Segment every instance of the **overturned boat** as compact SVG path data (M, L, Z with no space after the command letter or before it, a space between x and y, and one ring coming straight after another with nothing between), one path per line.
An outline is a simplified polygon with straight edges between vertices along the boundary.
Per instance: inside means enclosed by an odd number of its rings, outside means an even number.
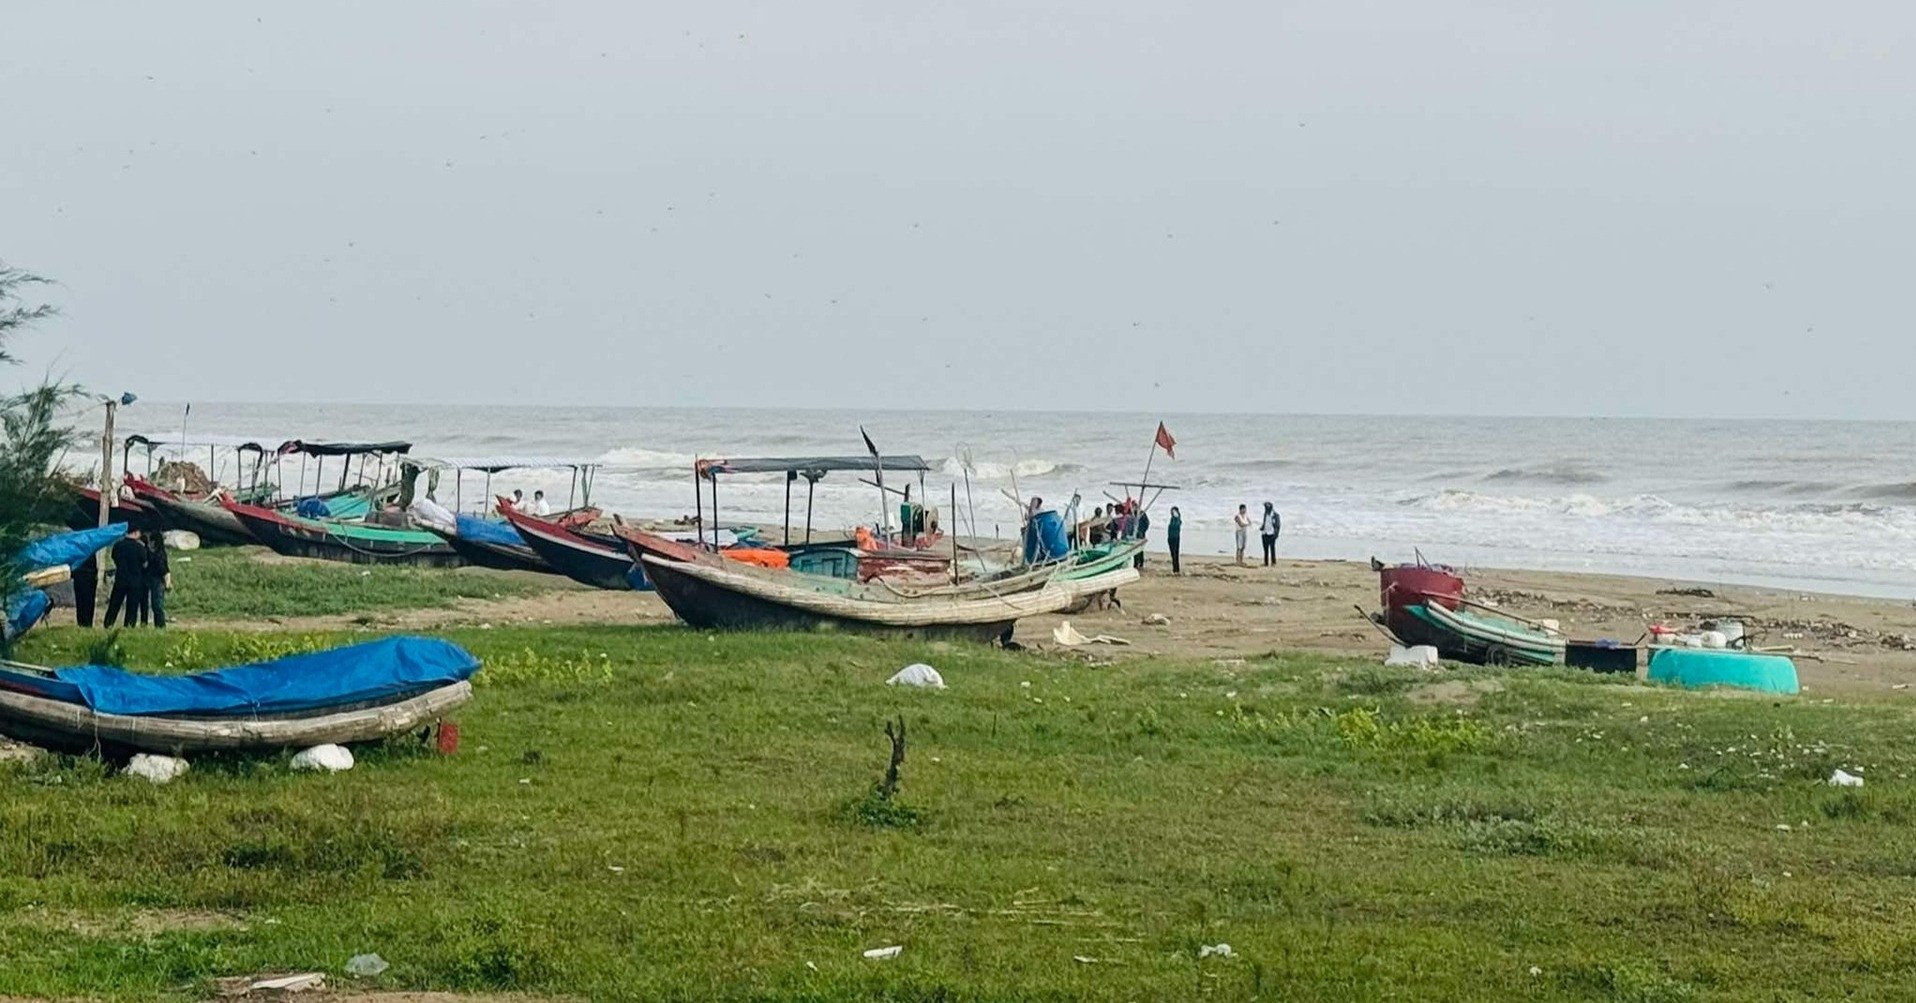
M0 664L0 735L61 751L118 755L141 752L171 755L222 750L271 750L378 740L429 725L471 698L470 678L481 663L464 649L440 639L393 637L344 647L183 676L148 676L102 665L49 670L12 663Z

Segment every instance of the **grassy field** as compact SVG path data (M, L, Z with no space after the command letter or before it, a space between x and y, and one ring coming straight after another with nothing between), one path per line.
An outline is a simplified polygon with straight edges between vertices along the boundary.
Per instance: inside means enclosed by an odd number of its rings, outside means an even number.
M187 619L220 620L332 615L383 610L398 610L445 606L460 598L500 598L567 586L564 580L550 576L504 574L477 568L450 570L358 565L279 558L261 547L209 549L171 556L175 587L167 596L168 615Z
M351 955L376 950L394 966L373 985L603 999L1505 999L1654 1001L1904 997L1916 971L1915 739L1904 709L1691 694L1551 672L1423 674L1306 657L1094 668L1034 655L823 636L711 636L677 628L495 630L456 636L488 662L456 756L438 757L405 740L363 753L358 769L335 777L290 774L283 759L200 761L186 779L158 788L87 761L46 759L0 773L0 996L195 999L209 978L271 969L339 970ZM175 633L128 636L134 665L203 666L326 642L327 637ZM902 715L910 734L899 799L878 811L868 797L887 760L882 721ZM939 667L952 688L938 693L882 685L900 665L920 659ZM72 630L36 636L24 654L55 662L84 643ZM1869 778L1860 791L1821 782L1839 765ZM897 960L865 961L862 950L902 944Z

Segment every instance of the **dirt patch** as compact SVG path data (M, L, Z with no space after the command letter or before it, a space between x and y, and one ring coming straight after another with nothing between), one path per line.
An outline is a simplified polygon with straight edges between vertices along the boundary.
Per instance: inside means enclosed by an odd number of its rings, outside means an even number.
M30 761L36 758L41 754L41 750L35 747L15 742L4 738L0 738L0 765L11 763L22 763Z
M1408 692L1408 699L1414 703L1432 705L1467 706L1475 705L1483 695L1502 691L1505 687L1503 681L1496 679L1473 679L1469 680L1449 679L1421 685Z
M175 933L224 932L245 930L247 926L242 918L233 914L207 910L169 909L149 909L117 913L91 913L68 911L49 911L38 914L35 921L38 925L65 930L86 938L129 938L148 939Z

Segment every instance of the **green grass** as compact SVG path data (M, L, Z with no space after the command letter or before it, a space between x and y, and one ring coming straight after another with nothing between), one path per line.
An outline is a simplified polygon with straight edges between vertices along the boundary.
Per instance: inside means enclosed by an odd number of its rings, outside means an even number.
M186 620L225 620L347 614L448 606L460 598L502 598L567 586L565 580L551 576L500 573L478 568L440 569L356 565L332 562L279 559L261 547L208 549L172 556L174 588L167 596L168 615Z
M414 989L509 990L592 999L1495 999L1673 1001L1902 997L1916 972L1916 732L1905 709L1681 693L1556 672L1444 674L1504 684L1441 690L1470 704L1433 700L1428 676L1312 657L1091 668L1034 655L826 636L716 636L675 628L543 629L457 634L489 663L455 757L434 756L407 740L366 751L348 775L291 775L282 758L202 760L184 780L158 789L78 759L0 771L0 995L189 999L212 977L267 969L339 971L352 954L376 950L394 965L376 985ZM128 635L134 664L203 665L325 642L323 636ZM870 803L889 752L882 721L903 715L911 736L900 791L888 807ZM932 693L882 685L898 666L921 659L939 668L952 688ZM77 649L77 633L55 629L28 642L29 657ZM1838 791L1821 782L1836 765L1864 772L1867 788ZM863 961L862 950L901 943L898 960ZM1198 947L1222 941L1236 956L1198 959Z

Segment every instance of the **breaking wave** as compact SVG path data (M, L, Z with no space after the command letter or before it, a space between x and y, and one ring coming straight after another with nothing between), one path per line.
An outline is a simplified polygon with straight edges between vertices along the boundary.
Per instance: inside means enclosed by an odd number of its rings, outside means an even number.
M1602 473L1576 464L1548 464L1536 466L1502 468L1482 476L1480 480L1486 483L1516 483L1549 484L1570 486L1603 483L1608 481L1609 477Z
M689 476L690 469L696 458L692 454L652 450L635 447L612 449L600 455L597 461L610 467L620 467L644 469L667 469L684 472Z
M1077 472L1085 469L1081 464L1057 462L1043 459L1020 460L1011 464L974 459L971 468L971 476L978 480L1007 480L1015 473L1016 477L1029 478ZM949 477L963 477L965 473L964 461L958 457L947 457L938 468Z

